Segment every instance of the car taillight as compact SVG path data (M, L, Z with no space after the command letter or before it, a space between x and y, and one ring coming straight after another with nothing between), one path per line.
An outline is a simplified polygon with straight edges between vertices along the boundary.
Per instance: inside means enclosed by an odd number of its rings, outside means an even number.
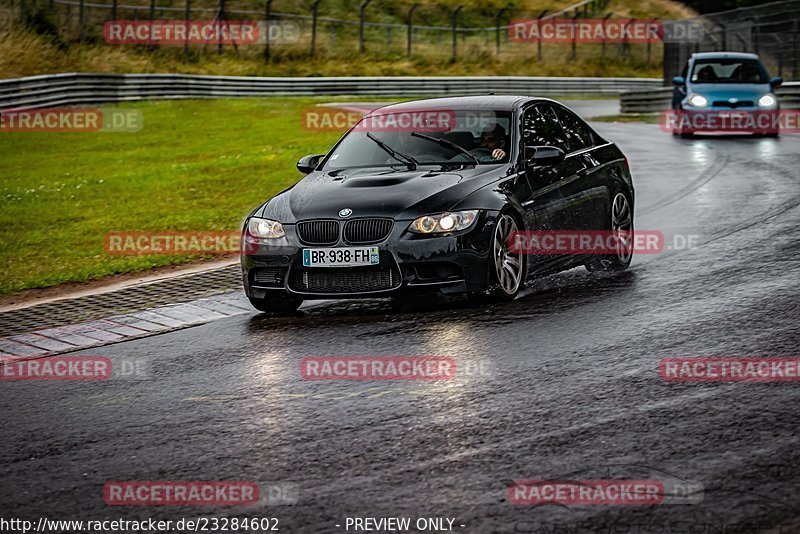
M630 174L631 169L628 157L626 155L624 158L626 166L627 169Z

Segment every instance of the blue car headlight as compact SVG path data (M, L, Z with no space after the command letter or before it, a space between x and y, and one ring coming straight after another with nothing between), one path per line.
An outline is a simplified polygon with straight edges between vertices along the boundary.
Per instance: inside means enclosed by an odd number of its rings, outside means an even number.
M777 105L777 99L772 93L767 93L760 97L758 101L758 107L765 109L774 109Z
M695 93L693 93L688 96L687 100L690 105L694 107L698 107L700 108L708 106L708 99L702 95Z

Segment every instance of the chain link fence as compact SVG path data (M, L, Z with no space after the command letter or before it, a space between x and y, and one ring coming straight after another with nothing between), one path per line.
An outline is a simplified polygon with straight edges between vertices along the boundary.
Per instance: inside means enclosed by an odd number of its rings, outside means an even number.
M239 50L244 47L212 41L184 46L184 53L188 55L209 49L218 53L248 54L268 59L276 54L293 57L369 54L401 59L420 56L461 58L470 57L520 57L535 61L560 61L581 58L615 57L624 60L636 59L647 64L660 62L661 42L633 43L623 42L611 43L515 42L509 38L509 22L520 19L539 20L568 19L574 21L585 19L614 19L612 0L582 0L562 10L529 12L503 8L489 15L470 14L462 8L433 4L414 4L405 14L389 16L369 0L363 0L353 8L353 19L332 18L324 15L324 3L316 2L305 12L289 12L277 9L273 0L264 0L263 8L253 9L254 3L247 0L218 0L200 5L200 0L109 0L102 2L86 0L3 0L19 23L30 22L33 12L43 13L52 23L63 41L103 42L103 24L113 20L142 21L267 21L271 23L290 23L296 30L296 41L291 44L262 43L259 53ZM461 24L462 19L479 20L481 16L486 19L486 26L467 26ZM431 20L449 22L441 25L424 24Z

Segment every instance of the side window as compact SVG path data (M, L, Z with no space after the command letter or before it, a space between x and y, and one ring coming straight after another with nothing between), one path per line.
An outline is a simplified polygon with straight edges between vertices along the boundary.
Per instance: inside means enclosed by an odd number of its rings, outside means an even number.
M556 116L557 115L566 136L569 149L567 152L572 152L593 146L594 142L591 130L584 124L582 120L569 110L559 107L555 107Z
M543 104L538 104L527 109L523 116L523 141L525 146L556 146L567 152L567 139L550 106Z

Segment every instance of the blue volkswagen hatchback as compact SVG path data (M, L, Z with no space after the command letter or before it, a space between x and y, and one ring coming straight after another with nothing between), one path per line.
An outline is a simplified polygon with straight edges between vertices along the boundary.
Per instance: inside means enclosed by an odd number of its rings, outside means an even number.
M783 80L778 77L770 79L764 66L757 55L746 53L722 52L693 53L680 75L673 78L674 90L672 108L678 112L699 113L711 113L724 116L731 113L742 115L777 115L779 108L778 98L774 93L775 88L782 84ZM778 128L757 129L754 133L763 133L769 136L778 136ZM694 133L697 129L676 129L672 133L685 135Z

